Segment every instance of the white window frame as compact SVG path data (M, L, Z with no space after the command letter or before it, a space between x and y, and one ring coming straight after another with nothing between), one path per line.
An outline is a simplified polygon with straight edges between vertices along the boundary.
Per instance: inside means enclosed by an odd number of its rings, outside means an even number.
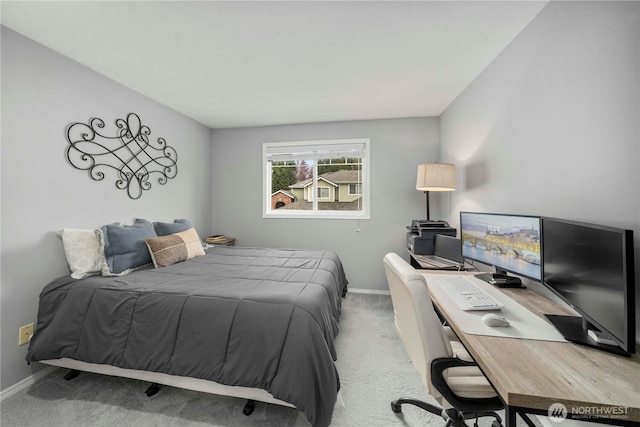
M275 142L263 143L263 218L298 218L339 219L370 219L370 141L367 137L359 139L322 140L306 141ZM358 211L342 211L320 210L317 206L317 197L314 197L314 210L293 210L271 209L271 182L272 170L271 163L268 159L268 154L274 150L305 153L305 160L313 160L313 155L307 154L315 150L322 150L324 146L333 148L340 145L350 146L361 144L363 149L361 175L362 179L362 209ZM318 195L317 184L317 163L314 161L313 174L313 187L312 194Z
M348 193L350 195L361 195L362 193L362 184L349 184L349 188ZM351 190L352 186L354 186L356 190L356 192L352 192ZM358 189L360 190L358 193Z

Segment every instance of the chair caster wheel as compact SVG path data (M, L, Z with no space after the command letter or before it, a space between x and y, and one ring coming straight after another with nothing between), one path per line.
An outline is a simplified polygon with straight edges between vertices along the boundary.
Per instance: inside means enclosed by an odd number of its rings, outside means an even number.
M502 423L501 422L497 420L493 420L491 426L492 427L503 427Z
M391 410L395 413L401 413L401 405L399 404L395 401L391 402Z

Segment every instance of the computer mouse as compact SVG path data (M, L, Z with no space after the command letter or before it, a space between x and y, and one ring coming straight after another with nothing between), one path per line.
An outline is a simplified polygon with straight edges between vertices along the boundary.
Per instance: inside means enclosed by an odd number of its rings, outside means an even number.
M506 319L505 318L494 313L489 313L485 315L484 315L481 320L487 325L493 327L506 327L510 325L510 322Z

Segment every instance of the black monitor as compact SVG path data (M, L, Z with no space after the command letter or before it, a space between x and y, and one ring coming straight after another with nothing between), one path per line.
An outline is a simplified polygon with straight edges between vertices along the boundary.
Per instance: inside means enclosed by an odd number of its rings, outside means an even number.
M618 228L545 217L542 219L543 245L543 283L578 312L583 317L546 315L567 340L625 355L635 353L635 289L633 239L633 231Z
M503 286L522 286L519 279L506 275L509 272L538 281L542 280L541 257L541 236L540 217L533 216L487 213L460 212L460 227L462 250L462 254L464 258L493 266L496 270L495 274L487 273L476 276L486 281Z

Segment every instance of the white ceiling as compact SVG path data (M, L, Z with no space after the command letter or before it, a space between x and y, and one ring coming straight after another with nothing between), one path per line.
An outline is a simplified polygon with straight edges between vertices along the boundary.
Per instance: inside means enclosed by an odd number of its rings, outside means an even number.
M306 1L283 2L207 1L1 1L2 24L212 128L405 117L438 116L543 8L547 1L438 1L388 2L366 1L336 2Z

